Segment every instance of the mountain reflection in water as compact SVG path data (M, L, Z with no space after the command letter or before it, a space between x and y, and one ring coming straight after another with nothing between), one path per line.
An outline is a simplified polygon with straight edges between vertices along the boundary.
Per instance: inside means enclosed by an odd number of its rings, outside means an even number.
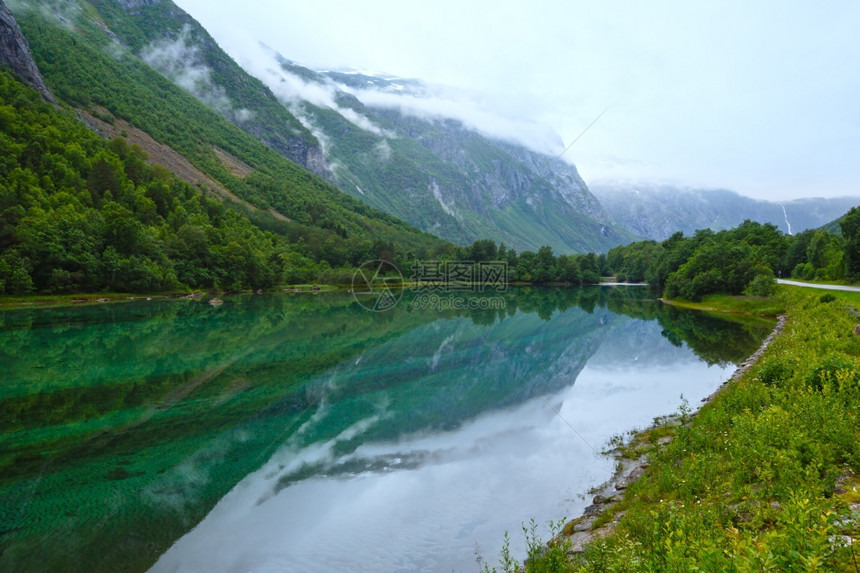
M485 558L494 558L505 529L515 533L530 516L545 521L581 511L587 488L609 477L614 462L596 454L611 436L678 409L681 393L692 403L714 390L769 331L769 325L739 325L658 304L641 288L511 289L503 311L418 311L403 303L387 314L366 312L347 295L232 297L217 309L196 301L2 312L0 406L3 410L1 566L26 569L37 564L55 570L113 570L218 571L473 571L476 542Z

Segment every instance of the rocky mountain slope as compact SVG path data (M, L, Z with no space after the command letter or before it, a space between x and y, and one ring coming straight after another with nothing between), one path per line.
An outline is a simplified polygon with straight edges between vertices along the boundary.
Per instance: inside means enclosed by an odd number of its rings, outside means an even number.
M10 7L32 50L33 58L46 83L62 107L67 107L100 133L122 137L152 150L151 158L194 186L196 190L216 197L260 229L274 233L293 245L270 264L292 269L302 266L289 261L292 251L313 264L305 269L310 277L318 270L354 266L383 254L397 261L408 253L435 253L453 246L350 197L300 165L302 157L321 156L318 141L288 112L263 84L247 75L221 51L222 60L199 60L201 52L182 39L195 34L182 21L182 14L171 2L148 1L18 0ZM253 129L272 127L271 136L280 140L266 145L238 127ZM213 81L216 64L235 75L221 87ZM160 36L160 30L176 30L180 40L148 40ZM228 88L244 95L242 100L228 95ZM284 157L291 148L296 152L293 162ZM212 39L200 28L201 41ZM83 176L87 178L88 165L81 165ZM182 217L170 224L181 227ZM62 140L63 133L50 135Z
M280 70L268 70L264 79L291 110L322 142L336 182L346 192L378 208L402 218L424 230L459 243L467 243L486 236L519 250L534 250L545 244L560 252L603 251L634 238L629 232L615 225L581 179L575 167L558 158L535 152L519 144L485 135L455 119L437 115L416 114L395 105L361 101L369 92L395 94L412 98L425 98L427 87L417 81L366 74L310 70L275 54ZM329 101L303 99L302 94L313 89L329 95Z
M117 53L127 51L137 56L183 89L245 131L294 162L325 178L331 175L318 142L287 109L282 106L267 87L247 73L219 47L209 33L184 11L169 0L99 0L90 3L97 11L96 16Z
M169 0L100 0L88 3L49 2L55 15L71 23L84 14L91 17L98 28L96 40L118 59L133 55L215 112L282 155L330 181L355 198L413 224L420 229L461 244L488 237L521 251L547 245L559 252L603 251L634 238L613 224L582 181L574 167L558 159L533 152L519 145L487 137L457 121L441 117L421 118L390 108L365 106L349 86L378 85L375 78L361 74L319 73L296 65L272 54L271 65L281 76L254 78L229 57L194 19ZM306 100L300 92L291 92L280 84L295 85L296 80L331 95L330 101ZM417 96L422 84L411 82ZM80 27L78 33L93 34Z
M860 197L800 199L781 203L751 199L731 191L715 189L694 189L642 184L629 185L591 185L591 190L615 222L644 238L663 240L679 230L690 236L696 229L709 228L716 231L735 227L747 219L763 223L772 223L785 233L791 234L822 226L841 216L853 206L860 204Z

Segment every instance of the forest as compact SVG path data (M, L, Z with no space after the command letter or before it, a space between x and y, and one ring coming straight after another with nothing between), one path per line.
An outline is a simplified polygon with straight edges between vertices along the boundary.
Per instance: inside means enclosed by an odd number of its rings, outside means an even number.
M704 295L719 293L738 295L768 296L774 292L775 277L830 281L860 281L860 208L854 207L839 221L841 236L822 229L810 229L794 235L784 235L773 225L746 221L736 228L716 233L707 229L697 231L691 238L678 232L663 242L643 241L611 249L606 258L606 268L620 280L634 282L645 281L655 290L670 298L680 298L697 301Z
M379 256L397 257L406 248L389 240L360 237L348 239L326 229L264 217L253 222L238 209L183 182L162 167L148 163L145 151L118 138L108 142L89 130L71 114L44 103L39 93L22 85L7 72L0 72L0 285L0 294L99 292L153 292L199 288L231 290L270 288L277 284L326 280L333 266L354 265ZM427 248L446 249L449 245L428 235Z

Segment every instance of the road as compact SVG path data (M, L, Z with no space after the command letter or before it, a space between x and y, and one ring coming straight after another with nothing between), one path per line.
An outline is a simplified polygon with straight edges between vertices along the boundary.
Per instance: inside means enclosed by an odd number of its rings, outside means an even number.
M855 292L860 292L860 287L851 286L835 285L815 284L795 281L779 279L776 281L780 284L793 286L806 287L827 290L831 290Z

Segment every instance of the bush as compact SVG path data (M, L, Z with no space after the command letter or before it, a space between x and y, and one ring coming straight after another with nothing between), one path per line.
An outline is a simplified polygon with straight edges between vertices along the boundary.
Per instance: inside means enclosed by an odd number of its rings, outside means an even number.
M767 386L775 386L789 379L793 374L792 368L782 361L768 361L759 372L758 377L761 382Z
M770 275L766 274L759 274L749 283L744 292L747 296L757 296L766 297L774 295L777 288L777 284L771 272Z
M843 379L856 381L858 375L854 362L845 355L833 353L820 362L804 379L805 383L810 387L816 390L822 390L825 385L831 384Z

